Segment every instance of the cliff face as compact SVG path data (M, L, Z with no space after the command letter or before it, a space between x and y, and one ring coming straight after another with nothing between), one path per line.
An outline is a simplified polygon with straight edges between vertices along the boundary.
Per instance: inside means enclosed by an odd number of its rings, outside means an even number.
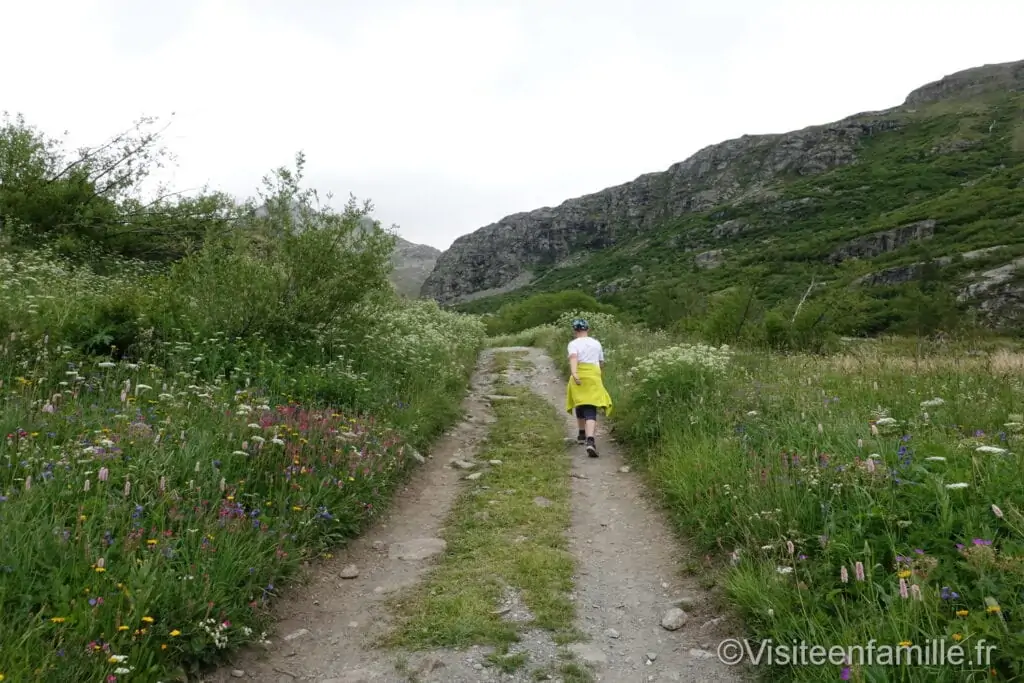
M641 246L674 225L675 235L660 241L662 252L649 258L678 271L689 269L695 257L679 253L704 249L700 268L726 263L745 250L751 253L782 239L823 240L822 234L785 232L804 221L813 224L814 211L827 211L821 225L835 225L836 243L821 245L819 263L827 269L884 255L922 241L945 228L928 213L894 224L885 216L914 202L924 202L965 182L977 182L988 172L1021 159L1017 152L1024 152L1024 119L1019 104L988 106L991 99L1002 101L1024 90L1024 61L972 68L915 89L900 106L884 111L854 115L837 122L777 135L745 136L707 147L662 172L647 174L632 181L550 207L514 214L457 239L440 257L421 288L422 295L450 305L521 288L549 290L564 286L585 288L596 294L620 291L642 280L632 270L640 256L622 257L601 271L599 283L582 273L574 283L545 274L602 254L643 251ZM933 183L916 182L923 164L941 165L944 176ZM832 180L853 169L864 179L858 186L832 191L845 183ZM873 200L893 193L896 179L908 188L906 198ZM749 216L737 217L741 207L758 207ZM724 241L730 243L730 249L706 251Z
M448 304L490 290L500 290L521 277L530 266L555 264L578 250L598 250L685 214L709 210L723 203L754 195L786 176L812 176L855 161L857 149L864 137L899 127L899 121L880 115L861 115L839 122L779 135L746 136L707 147L663 172L644 175L634 181L570 200L554 208L547 207L513 215L457 239L438 259L434 270L423 284L422 294Z

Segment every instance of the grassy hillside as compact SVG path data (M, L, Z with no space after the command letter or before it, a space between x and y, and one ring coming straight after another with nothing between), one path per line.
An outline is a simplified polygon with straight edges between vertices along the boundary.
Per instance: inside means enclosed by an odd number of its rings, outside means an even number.
M886 111L884 118L898 125L865 138L856 162L813 177L781 176L773 186L757 188L738 201L664 222L642 234L630 234L608 249L576 253L562 263L535 270L532 283L513 292L457 305L457 311L491 312L540 292L582 290L652 326L681 329L706 328L716 316L729 319L723 329L791 320L800 299L810 290L800 315L813 315L816 326L841 335L875 334L886 331L933 331L975 321L1016 332L1024 325L1021 311L1024 277L1011 271L1002 282L979 293L989 308L981 310L970 297L959 297L970 284L986 280L981 274L1024 256L1024 94L1004 91ZM934 227L915 239L913 227L897 240L873 240L869 236L921 222ZM738 308L745 312L745 323L724 310Z

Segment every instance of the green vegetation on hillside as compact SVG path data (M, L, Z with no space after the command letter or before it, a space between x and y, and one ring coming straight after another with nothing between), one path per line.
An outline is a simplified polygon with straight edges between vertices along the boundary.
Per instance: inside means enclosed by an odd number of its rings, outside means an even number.
M350 201L341 213L317 207L314 194L301 188L301 169L279 169L267 178L262 199L266 216L221 196L142 203L136 196L150 159L116 145L68 159L42 135L15 119L0 131L0 469L0 679L7 681L174 680L240 645L259 641L271 623L269 603L304 564L359 533L382 508L416 459L415 453L459 417L459 404L485 332L479 319L441 311L435 303L401 301L387 282L393 237L358 227L371 208ZM293 208L313 230L295 231Z
M496 345L532 343L545 347L563 363L571 316L587 316L606 353L605 381L618 406L612 429L661 496L672 523L702 551L728 560L715 576L746 623L750 640L866 649L874 641L873 664L853 650L851 661L828 661L820 666L759 665L757 674L770 681L872 680L911 681L1018 680L1024 669L1022 594L1024 583L1024 494L1018 478L1024 445L1023 356L1020 349L992 346L968 354L943 342L927 346L919 356L914 346L882 341L854 341L839 353L817 356L739 350L683 341L665 332L644 331L602 314L569 312L556 325L533 328L513 338L491 340ZM923 664L923 650L933 641L944 641L945 652L960 645L964 659ZM885 661L881 652L888 647L892 663L901 644L901 667ZM990 660L973 661L979 647Z
M578 310L590 310L605 313L616 313L617 309L611 306L601 304L593 297L580 291L563 291L555 293L539 294L522 300L506 304L499 309L496 314L485 319L487 334L493 336L507 334L555 322L567 311Z
M776 187L706 212L690 214L628 239L564 266L544 268L528 286L509 293L456 306L456 311L489 312L539 293L579 290L596 294L599 301L629 313L630 319L656 328L687 332L704 331L729 342L759 336L778 346L820 345L826 337L949 331L978 322L956 295L976 274L1024 256L1024 152L1018 143L1024 123L1024 95L998 92L975 100L936 103L914 111L900 109L883 115L898 126L869 136L855 163L812 177L786 177ZM867 257L830 262L831 256L858 238L925 220L935 220L934 235ZM1011 300L989 322L1014 333L1024 329L1024 320ZM863 276L899 268L876 284L854 282ZM694 256L714 250L722 252L701 268ZM947 256L949 263L922 265ZM990 252L961 254L997 247Z

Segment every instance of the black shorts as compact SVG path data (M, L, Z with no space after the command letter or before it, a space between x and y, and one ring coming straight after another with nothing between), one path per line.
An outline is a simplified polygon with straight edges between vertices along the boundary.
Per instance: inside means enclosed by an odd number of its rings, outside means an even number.
M575 408L575 414L578 419L591 420L597 420L598 411L597 407L593 405L580 405Z

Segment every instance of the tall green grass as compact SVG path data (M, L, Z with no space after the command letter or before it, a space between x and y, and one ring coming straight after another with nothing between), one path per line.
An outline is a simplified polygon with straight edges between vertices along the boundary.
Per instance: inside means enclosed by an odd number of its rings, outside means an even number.
M272 261L237 250L206 251L167 270L127 262L103 275L44 251L5 251L0 257L0 635L0 678L9 681L171 680L216 660L227 651L267 637L270 602L304 562L326 554L360 532L388 502L395 487L417 462L415 453L459 417L459 404L484 336L479 319L441 311L434 302L406 302L389 292L373 263L357 273L347 270L364 256L310 262L302 255L323 242L320 235L279 238L287 246ZM335 287L296 286L302 268L326 276L365 277L343 293Z
M1024 398L1024 353L999 346L965 355L954 347L925 349L884 341L856 344L835 355L770 354L688 344L592 315L592 334L606 346L606 382L617 405L614 431L660 493L675 527L704 552L716 552L725 560L722 580L753 641L769 639L776 645L869 646L903 647L902 661L919 658L932 639L963 647L964 663L889 666L883 656L857 655L820 666L759 666L767 680L952 681L1018 678L1024 662L1024 488L1020 481ZM558 324L523 333L518 341L542 344L564 363L568 316ZM991 645L990 660L973 661Z

